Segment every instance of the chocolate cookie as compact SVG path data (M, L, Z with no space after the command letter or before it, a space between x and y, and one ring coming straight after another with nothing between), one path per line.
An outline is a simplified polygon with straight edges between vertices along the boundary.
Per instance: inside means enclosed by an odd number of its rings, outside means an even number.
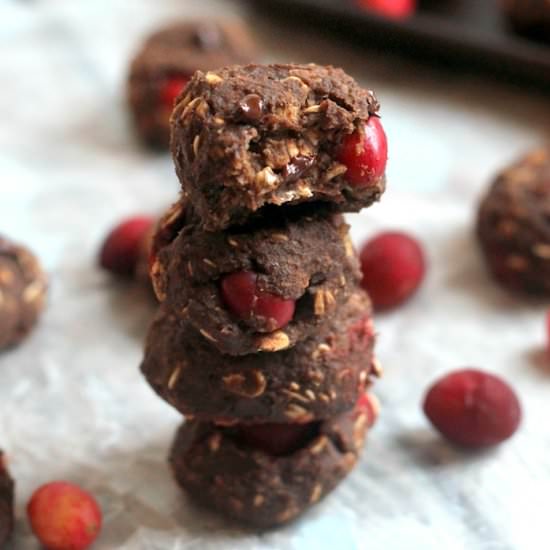
M379 364L373 357L374 333L369 300L361 290L357 290L320 334L308 339L287 350L274 353L253 354L237 357L221 354L187 322L178 321L174 315L161 308L149 331L141 370L152 387L158 394L184 414L203 420L213 420L227 424L237 422L306 422L340 413L353 406L360 391L370 384L371 377L379 374Z
M550 0L502 0L503 8L510 22L516 31L534 38L541 39L550 42Z
M162 240L163 244L153 257L152 276L157 297L180 318L188 321L221 352L236 355L265 351L278 351L292 346L317 332L346 301L360 279L358 262L343 217L312 205L303 208L273 209L269 216L248 225L222 232L207 232L192 220L187 223L185 212L190 208L180 201L161 222L156 241Z
M175 100L197 69L209 70L235 63L245 63L254 59L254 46L246 28L240 22L209 19L184 22L173 24L153 34L145 43L131 65L128 86L128 100L137 130L145 143L154 148L167 149L169 145L170 133L169 119Z
M14 496L14 484L7 470L3 454L0 450L0 548L6 542L12 533L14 522L13 512Z
M534 150L498 175L480 206L477 224L477 233L489 268L495 279L511 290L534 295L550 295L550 148Z
M0 236L0 349L17 344L29 333L34 326L43 308L46 291L46 278L35 256L27 249Z
M340 69L311 65L286 65L230 67L208 72L197 72L182 95L178 99L172 118L172 150L178 176L206 228L210 230L222 229L245 220L264 205L292 204L307 201L327 201L342 211L357 211L379 199L385 187L384 169L387 152L384 133L376 116L379 106L373 92L361 89L355 81Z
M327 494L347 475L357 462L367 431L374 421L375 404L367 401L352 411L322 422L313 423L300 433L302 439L286 445L288 453L274 455L270 450L272 443L268 443L268 451L263 449L265 436L258 437L259 428L255 426L252 438L238 427L224 428L213 424L188 421L178 431L170 456L173 471L178 483L196 499L239 521L265 529L291 521ZM277 438L287 427L273 425L261 430Z

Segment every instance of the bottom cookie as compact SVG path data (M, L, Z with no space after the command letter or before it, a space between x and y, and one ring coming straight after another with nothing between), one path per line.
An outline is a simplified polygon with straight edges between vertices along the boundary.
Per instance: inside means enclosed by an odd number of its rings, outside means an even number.
M275 424L248 426L244 428L217 426L211 423L189 421L183 424L178 431L171 451L170 460L176 480L192 497L230 517L253 526L268 528L291 521L327 494L349 473L356 463L368 429L375 421L378 407L374 397L366 394L360 398L354 410L331 419L299 426Z
M0 549L10 536L13 529L13 525L14 521L13 516L14 484L7 470L2 451L0 451Z

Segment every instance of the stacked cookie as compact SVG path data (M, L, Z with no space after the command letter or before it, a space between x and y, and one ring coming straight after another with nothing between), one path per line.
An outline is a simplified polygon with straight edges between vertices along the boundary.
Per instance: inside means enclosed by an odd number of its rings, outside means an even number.
M364 90L342 70L312 65L246 66L197 73L177 101L172 118L172 151L183 190L182 197L162 219L153 242L152 279L161 306L148 334L142 371L156 392L186 416L172 448L171 460L177 481L195 497L239 520L265 527L288 522L331 490L355 465L367 431L376 418L376 401L365 392L380 369L373 355L374 335L369 297L361 290L358 262L341 211L356 211L378 199L384 190L384 168L387 154L385 136L377 116L378 104L372 92Z

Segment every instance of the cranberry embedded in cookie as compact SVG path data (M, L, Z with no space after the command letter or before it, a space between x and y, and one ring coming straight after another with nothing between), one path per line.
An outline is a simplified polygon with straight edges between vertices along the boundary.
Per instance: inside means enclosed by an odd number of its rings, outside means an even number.
M246 320L254 316L256 328L259 332L270 332L286 326L292 319L295 309L295 300L287 300L273 294L261 291L257 286L257 275L249 271L241 271L224 276L221 281L222 298L231 311L241 319Z
M275 456L280 456L288 454L303 446L307 440L314 436L316 432L316 423L290 423L286 424L278 423L267 423L263 424L255 424L238 426L236 437L252 448L260 449L268 454Z
M372 115L364 125L358 130L344 138L337 158L347 169L345 177L350 184L358 187L375 185L378 179L384 174L388 155L387 138L379 118Z

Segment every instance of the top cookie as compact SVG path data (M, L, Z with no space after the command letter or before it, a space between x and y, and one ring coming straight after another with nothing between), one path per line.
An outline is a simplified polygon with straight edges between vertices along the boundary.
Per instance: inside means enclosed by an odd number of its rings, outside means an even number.
M208 72L197 72L178 100L171 119L172 131L171 145L178 176L205 228L209 230L218 230L243 222L253 213L265 205L293 204L308 201L332 202L340 211L357 211L379 199L385 187L384 173L387 154L386 138L377 115L379 105L373 92L362 88L341 69L311 65L234 66Z
M128 85L128 99L136 127L143 141L151 147L159 149L168 149L170 134L169 118L176 98L197 69L208 70L235 63L247 63L254 59L255 47L246 27L237 20L200 19L172 24L156 32L149 37L131 64Z

